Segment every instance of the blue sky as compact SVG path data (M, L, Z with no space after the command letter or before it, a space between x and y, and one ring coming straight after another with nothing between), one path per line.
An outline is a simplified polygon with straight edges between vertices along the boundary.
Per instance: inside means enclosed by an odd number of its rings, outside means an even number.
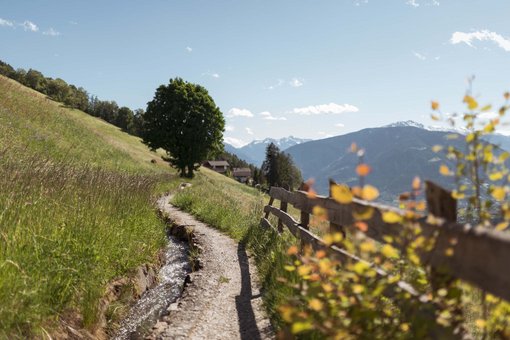
M414 120L430 126L430 99L438 100L445 112L461 111L467 76L475 74L474 92L482 102L501 103L502 93L510 89L510 1L472 0L278 0L152 1L0 0L0 58L15 67L34 68L51 77L60 77L68 82L85 88L102 99L114 100L133 109L146 107L158 86L177 76L206 87L227 118L226 140L237 145L266 137L293 136L316 139L403 120Z

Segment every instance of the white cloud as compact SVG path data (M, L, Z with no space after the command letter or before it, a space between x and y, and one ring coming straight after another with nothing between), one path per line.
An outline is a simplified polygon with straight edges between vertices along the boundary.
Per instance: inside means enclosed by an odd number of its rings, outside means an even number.
M425 56L415 51L413 51L413 55L417 58L423 61L427 59Z
M469 33L463 32L454 32L450 40L450 44L455 44L464 43L471 47L475 48L472 43L473 40L486 41L492 41L505 51L510 52L510 40L505 38L501 35L495 32L492 32L488 30L482 30Z
M406 4L416 8L423 4L427 6L439 6L440 4L438 0L434 0L426 1L427 2L423 3L425 1L413 0L408 0L406 3Z
M252 128L247 127L245 128L246 132L250 135L253 135L254 134L252 130L250 129Z
M191 53L193 50L191 47L187 46L186 49L187 52Z
M234 126L228 125L225 126L225 131L230 132L235 130Z
M78 22L72 20L68 22L69 24L74 25L78 25Z
M339 114L353 112L358 112L359 110L357 107L350 104L344 104L342 105L334 103L326 104L304 107L298 108L294 108L291 112L302 115L309 115L330 114Z
M47 31L43 32L43 35L54 36L59 36L60 34L61 33L57 31L52 28L49 28Z
M345 127L346 126L342 123L338 123L336 124L335 125L335 126L341 128Z
M214 78L220 78L220 75L218 73L214 72L206 72L201 74L203 75L201 76L208 76Z
M266 117L262 119L268 120L279 121L277 120L282 121L286 121L287 119L286 117L282 117L268 116L270 117Z
M300 87L304 85L304 79L300 78L293 78L289 81L289 85L293 87Z
M14 22L4 19L0 18L0 26L14 27Z
M224 142L229 144L237 148L243 147L244 145L248 144L248 143L242 140L236 138L230 137L224 137Z
M285 117L276 117L271 114L271 112L265 111L261 112L258 114L264 117L261 119L268 120L281 120L283 121L288 119Z
M37 25L30 21L26 20L21 24L18 25L22 26L25 31L28 31L35 32L39 31L39 29Z
M233 108L228 111L227 116L228 118L237 117L248 117L250 118L254 116L252 112L246 109L234 108Z

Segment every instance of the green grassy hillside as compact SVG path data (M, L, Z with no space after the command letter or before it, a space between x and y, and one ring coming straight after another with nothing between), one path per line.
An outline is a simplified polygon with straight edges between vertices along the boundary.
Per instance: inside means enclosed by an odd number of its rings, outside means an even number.
M117 277L124 276L141 263L154 261L165 239L164 226L154 212L154 196L172 181L174 173L158 154L150 151L136 138L121 131L117 128L77 110L70 110L38 93L0 75L0 338L15 338L38 337L55 328L60 318L68 318L70 314L80 326L92 328L97 320L97 306L107 283ZM156 165L150 162L157 158Z

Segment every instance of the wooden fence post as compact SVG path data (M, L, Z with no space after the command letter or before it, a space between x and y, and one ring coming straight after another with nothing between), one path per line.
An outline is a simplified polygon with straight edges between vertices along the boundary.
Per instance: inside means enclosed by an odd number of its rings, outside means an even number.
M330 233L335 233L340 232L343 236L344 240L346 236L346 234L343 226L330 222ZM334 180L330 179L329 180L329 196L331 199L332 195L332 187L337 184Z
M280 202L280 210L286 213L287 212L288 204L288 203L282 200ZM283 224L281 220L282 219L278 219L278 226L277 226L279 234L283 233L284 227L283 229Z
M428 213L440 218L444 219L446 223L456 222L457 218L457 201L452 196L450 192L430 181L426 181L426 197ZM443 288L449 290L451 289L456 279L445 268L439 267L430 267L430 280L434 295L437 294L438 290ZM464 327L458 323L462 318L463 313L462 308L456 307L453 313L459 318L457 322L453 321L456 327ZM460 303L462 292L456 292L455 295L458 303ZM439 250L443 249L442 245L439 245ZM450 246L454 248L454 244Z

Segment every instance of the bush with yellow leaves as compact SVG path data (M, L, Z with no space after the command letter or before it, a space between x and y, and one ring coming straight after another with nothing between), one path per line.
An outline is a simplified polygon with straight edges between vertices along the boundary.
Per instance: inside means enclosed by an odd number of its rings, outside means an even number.
M332 258L323 250L315 252L306 248L301 251L294 245L288 249L290 261L285 270L299 275L298 283L280 279L295 291L278 309L287 327L280 332L281 337L352 339L398 339L457 338L469 334L477 338L510 338L510 305L489 294L480 293L476 289L456 280L438 283L432 289L430 268L421 262L419 254L434 249L435 238L422 236L418 220L425 212L425 203L422 198L422 181L416 177L410 185L410 191L400 195L400 206L404 211L403 215L392 210L383 214L384 222L392 224L397 223L403 227L398 237L385 236L383 245L365 236L368 226L364 221L372 218L371 207L354 213L354 233L348 239L341 233L324 235L325 244L338 246L356 257ZM465 138L467 154L455 147L439 145L434 147L435 152L445 151L448 159L455 161L456 166L453 170L444 164L439 169L441 174L455 177L456 188L453 193L456 199L465 200L462 213L466 220L488 227L497 219L496 229L503 230L510 224L510 203L504 200L510 195L510 173L504 164L510 153L497 150L495 146L483 140L483 136L494 132L509 107L510 94L504 93L505 103L498 111L498 117L483 122L480 117L491 110L490 106L480 107L469 91L463 99L468 111L461 117L466 124L467 135L452 134L453 138ZM353 144L351 151L357 153L359 161L356 172L359 177L359 185L352 188L342 185L333 185L330 197L342 204L350 204L355 197L372 202L379 194L376 188L366 183L365 178L372 170L363 160L364 151ZM327 211L317 206L314 210L315 219L327 220ZM431 106L436 120L442 119L438 101L433 101ZM454 127L458 116L452 115L445 119ZM447 248L445 256L452 256L453 248ZM315 193L310 189L312 199ZM493 215L499 209L499 216Z

